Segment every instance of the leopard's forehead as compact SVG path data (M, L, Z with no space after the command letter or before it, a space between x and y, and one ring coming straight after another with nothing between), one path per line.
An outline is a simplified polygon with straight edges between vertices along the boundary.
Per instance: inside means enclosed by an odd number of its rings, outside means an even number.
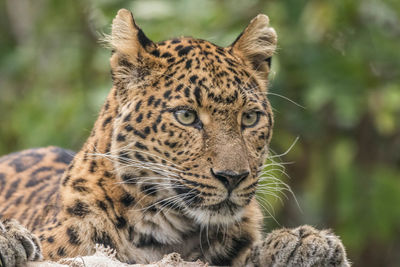
M167 58L173 57L176 58L189 57L195 55L202 55L206 56L214 54L218 54L223 57L228 56L225 51L229 50L202 39L198 39L190 37L183 37L179 38L175 38L168 40L162 41L157 43L157 47L160 54L156 51L151 54ZM169 60L170 63L174 62L174 60ZM193 53L189 53L192 51Z
M172 92L178 92L184 98L200 107L208 103L220 105L243 105L247 102L261 103L265 103L265 94L261 94L264 85L258 81L252 69L248 68L243 59L234 54L230 47L224 48L202 39L196 39L187 37L163 41L156 44L157 48L150 53L156 57L162 58L167 62L164 75L151 85L164 90L168 96Z
M242 59L233 54L231 48L226 48L218 46L205 40L186 37L184 38L178 38L161 42L157 44L157 48L151 54L167 59L168 69L180 70L182 72L193 72L207 76L213 76L213 81L217 87L220 80L226 80L235 84L240 84L243 82L250 82L250 81L241 80L246 77L250 80L251 75L250 70L245 67Z

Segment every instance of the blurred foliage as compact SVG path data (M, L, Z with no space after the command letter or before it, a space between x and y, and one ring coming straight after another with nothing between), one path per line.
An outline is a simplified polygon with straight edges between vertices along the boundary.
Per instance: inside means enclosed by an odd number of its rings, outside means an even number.
M255 0L242 1L238 0L167 1L153 0L127 1L123 0L71 1L41 0L0 0L0 154L31 147L54 145L78 150L88 135L101 105L111 86L108 61L110 53L99 44L98 39L102 32L109 32L111 21L118 9L124 7L132 10L138 23L152 40L159 41L175 36L188 35L209 40L220 45L229 45L253 17L259 13L268 14L279 36L279 50L273 61L271 80L270 99L275 110L276 123L271 147L273 155L286 154L274 159L286 166L289 180L273 164L269 172L289 184L297 199L298 205L290 192L286 192L287 198L280 194L281 199L266 194L269 204L268 211L276 220L266 218L266 230L281 226L290 227L305 223L321 228L330 227L342 237L354 266L400 266L400 6L398 0L344 0L340 1L302 0L269 1ZM284 153L297 137L298 141L288 153Z

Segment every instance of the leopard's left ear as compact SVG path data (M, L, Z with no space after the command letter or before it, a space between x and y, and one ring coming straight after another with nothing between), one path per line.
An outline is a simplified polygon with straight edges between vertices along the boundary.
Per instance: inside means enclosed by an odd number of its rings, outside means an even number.
M266 79L270 69L272 55L275 53L277 45L277 35L274 29L269 26L269 17L263 14L260 14L255 17L241 34L237 38L231 46L234 53L241 55L243 59L249 62L254 71L259 74L260 77Z

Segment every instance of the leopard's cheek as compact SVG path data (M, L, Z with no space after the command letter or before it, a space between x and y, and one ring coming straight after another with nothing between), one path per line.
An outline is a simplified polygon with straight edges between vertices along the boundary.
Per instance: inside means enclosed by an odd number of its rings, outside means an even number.
M160 126L160 133L156 136L159 138L161 145L159 148L164 156L182 169L184 170L189 168L193 168L194 162L201 157L203 150L204 144L203 146L204 141L202 140L201 133L198 129L194 129L193 127L180 125L173 117L172 119L170 114L163 114L169 119L164 123Z
M263 124L256 128L252 129L247 129L244 134L244 138L248 153L249 161L255 163L253 164L259 165L263 164L264 160L268 153L269 143L270 138L272 133L272 129L267 123L263 123Z

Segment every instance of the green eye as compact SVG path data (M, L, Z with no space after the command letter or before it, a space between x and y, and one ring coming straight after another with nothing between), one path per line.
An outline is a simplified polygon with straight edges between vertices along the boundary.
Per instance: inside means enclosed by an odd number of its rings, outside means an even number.
M197 120L197 115L195 111L189 110L181 109L183 110L176 110L174 114L176 118L181 124L186 125L190 125L194 124Z
M249 112L243 113L242 118L242 126L245 127L251 127L255 126L258 122L259 118L259 113L255 111L251 111Z

